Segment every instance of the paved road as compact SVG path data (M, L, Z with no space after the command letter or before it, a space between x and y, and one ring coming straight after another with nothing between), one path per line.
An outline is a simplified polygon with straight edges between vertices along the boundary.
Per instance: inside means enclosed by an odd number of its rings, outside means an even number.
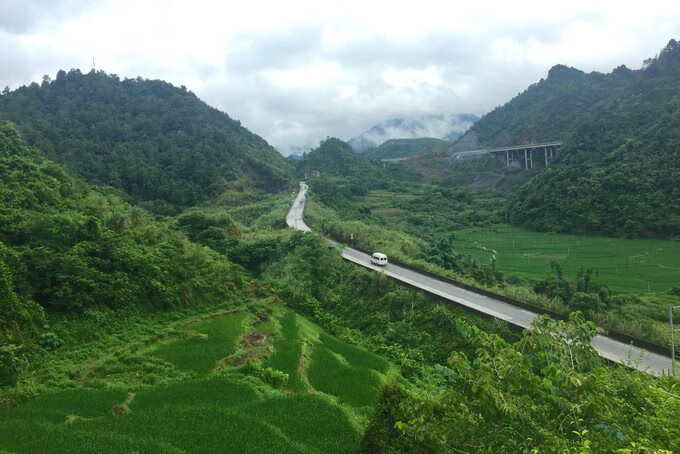
M381 272L390 277L473 310L484 313L525 329L530 328L532 321L537 317L536 313L516 307L501 301L479 294L390 263L383 267L371 264L369 255L350 248L343 248L342 255L345 259L361 266ZM670 370L671 358L638 348L602 335L597 335L591 343L601 356L613 361L628 364L638 369L656 374L666 373ZM311 231L303 220L305 197L307 186L301 183L301 189L286 219L289 226L306 231Z
M302 182L300 184L300 190L286 216L286 224L290 227L307 232L311 231L304 221L303 217L306 198L306 193L308 186Z

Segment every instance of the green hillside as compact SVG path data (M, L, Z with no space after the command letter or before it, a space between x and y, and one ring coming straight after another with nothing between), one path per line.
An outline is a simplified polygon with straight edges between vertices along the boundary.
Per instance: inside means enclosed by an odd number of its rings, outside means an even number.
M298 349L294 372L302 375L306 387L290 392L288 386L289 376L277 367L263 368L258 361L269 356L274 338L274 355L279 354L288 341L282 329L265 329L255 313L241 310L224 313L208 313L193 319L167 323L162 328L167 336L157 342L148 334L119 346L115 353L103 361L91 357L91 366L66 389L50 389L11 408L0 408L0 448L15 452L104 452L141 451L153 453L280 452L307 454L358 451L361 435L355 412L378 399L378 389L386 377L372 366L373 362L392 368L385 359L325 334L320 328L292 312L267 310L268 323L274 327L288 319L295 333L305 329L306 353ZM362 395L367 401L351 401L357 408L336 402L358 389L366 389ZM329 364L316 357L327 353L341 365ZM298 368L300 361L310 361L308 367ZM242 366L241 356L253 361ZM146 371L140 382L139 365ZM25 430L31 431L34 436L26 437ZM155 327L148 319L146 328ZM328 376L343 369L339 375Z
M505 146L531 142L539 142L566 139L573 131L578 121L584 113L592 112L598 102L611 98L631 83L636 73L623 66L617 68L609 75L595 72L587 74L579 70L561 65L556 65L548 72L548 77L532 85L510 101L486 114L471 127L467 134L475 135L481 147Z
M512 224L534 230L611 236L673 238L680 235L680 158L680 137L678 127L680 116L680 45L672 39L656 58L648 59L641 70L630 70L621 65L608 74L584 72L560 65L552 67L547 78L533 85L506 104L491 111L474 124L464 140L478 142L480 146L500 146L563 139L564 144L548 168L537 172L535 176L509 193L506 218Z
M511 223L537 230L621 236L670 238L680 236L680 132L677 126L680 122L680 45L673 39L655 59L648 61L645 68L635 73L626 86L612 96L602 101L588 114L583 114L552 165L515 192L510 207Z
M368 190L396 188L400 191L408 191L413 184L419 184L422 178L415 169L396 164L385 166L354 151L347 143L335 138L329 138L321 142L320 146L304 156L297 164L299 176L308 176L310 183L311 192L325 204L343 212L345 216L352 217L370 215L369 211L357 208L351 197L368 195Z
M363 155L371 159L383 159L407 157L414 156L424 152L436 149L445 151L452 143L439 139L433 138L416 138L414 139L392 139L385 142L377 147L366 150Z
M136 201L156 211L171 212L178 208L195 205L230 189L254 189L270 192L286 189L291 182L292 168L289 162L261 138L253 134L227 115L209 106L183 87L177 88L166 82L139 78L123 80L100 71L83 74L77 69L67 72L59 71L54 81L44 80L41 85L34 83L0 96L0 118L14 122L30 144L39 148L50 158L65 165L93 184L104 184L123 189Z
M235 297L242 287L242 272L224 257L187 241L183 235L166 225L155 221L142 209L130 206L110 190L91 186L65 172L62 167L44 158L37 150L27 147L15 129L6 122L0 124L0 309L0 382L12 382L25 357L37 349L57 347L60 342L44 325L45 313L77 313L97 308L131 311L184 307Z
M302 159L297 163L298 169L303 173L311 174L313 172L318 172L323 176L361 176L370 174L372 170L378 169L378 165L371 162L364 156L356 152L346 143L338 139L330 137L321 142L319 147L304 155Z
M561 68L490 117L488 142L565 137L565 146L548 170L507 168L495 158L451 161L435 152L406 163L383 164L354 152L346 143L330 137L296 163L286 161L262 140L185 90L160 81L124 80L99 72L72 72L0 96L0 453L367 453L650 453L680 452L680 382L671 376L652 376L633 367L615 367L597 354L591 343L598 330L615 329L668 346L667 306L680 304L674 271L678 248L669 241L554 235L498 226L505 220L543 230L578 230L620 235L676 236L680 137L680 46L674 41L637 73L620 68L614 75L589 75ZM460 281L569 315L568 321L539 316L531 329L517 332L502 320L486 317L392 280L388 275L344 261L338 245L317 234L288 230L284 221L294 174L310 176L306 220L313 230ZM550 114L556 92L570 114L523 129L520 108L527 99L525 121ZM664 286L652 286L649 276L658 266ZM611 290L642 290L646 281L648 294L615 294ZM146 208L174 216L152 216Z

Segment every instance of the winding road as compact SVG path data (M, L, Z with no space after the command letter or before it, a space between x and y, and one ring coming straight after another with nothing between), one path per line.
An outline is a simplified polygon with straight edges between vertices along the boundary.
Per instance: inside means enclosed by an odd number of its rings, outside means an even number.
M367 268L375 270L401 282L475 311L500 319L524 329L531 329L531 324L538 314L474 292L391 263L384 267L373 265L370 261L370 255L345 246L341 252L344 259ZM596 335L592 341L592 345L601 356L609 360L627 365L652 374L668 374L671 367L671 358L636 347L603 335ZM307 232L312 232L304 221L304 210L308 186L304 183L300 183L300 190L286 217L287 226Z

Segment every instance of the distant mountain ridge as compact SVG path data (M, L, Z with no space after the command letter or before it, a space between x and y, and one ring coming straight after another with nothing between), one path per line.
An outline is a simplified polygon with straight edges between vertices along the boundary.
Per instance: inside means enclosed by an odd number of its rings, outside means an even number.
M391 139L402 139L433 138L448 141L454 141L464 134L479 118L472 114L452 114L450 115L431 115L408 118L394 118L373 126L368 130L353 138L348 141L349 145L356 151L361 153L372 147L376 147Z

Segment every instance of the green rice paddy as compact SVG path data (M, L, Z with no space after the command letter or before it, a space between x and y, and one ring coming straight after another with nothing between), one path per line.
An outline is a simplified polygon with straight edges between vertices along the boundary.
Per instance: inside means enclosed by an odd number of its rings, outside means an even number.
M39 397L15 409L0 411L0 448L18 452L52 453L57 452L102 452L141 451L151 453L208 453L221 452L260 453L264 452L317 453L351 452L357 448L360 434L346 411L321 396L295 396L273 392L261 393L256 386L238 378L224 377L210 377L140 392L132 401L128 410L117 414L109 392L83 389ZM76 417L69 420L60 406L56 413L27 411L23 408L53 408L54 402L63 402L64 408L85 398L88 402L83 413L79 408L70 407ZM324 430L324 437L318 437L320 428Z
M640 293L665 291L674 286L680 286L680 242L643 239L624 239L565 234L532 232L507 226L495 226L487 228L473 228L456 231L455 247L458 251L467 253L482 261L487 261L495 255L500 271L531 279L544 277L549 261L557 261L569 279L574 279L580 267L596 267L599 274L595 279L615 291Z
M363 429L360 415L371 410L378 397L380 384L391 365L383 358L332 337L310 322L287 310L278 310L280 318L256 323L256 318L247 312L232 313L181 326L182 336L162 341L144 352L147 357L159 357L183 371L193 372L188 375L170 375L168 380L154 386L130 385L115 381L98 381L100 388L81 387L42 394L12 408L0 410L0 452L43 453L87 452L204 453L226 452L243 453L281 452L302 454L356 452L359 448ZM269 332L274 353L262 365L284 371L293 377L284 391L272 388L257 378L225 365L215 368L221 359L249 346L244 340L253 329Z
M378 374L373 370L350 365L344 362L341 356L324 347L316 347L313 353L311 363L308 368L309 381L316 390L338 397L340 403L345 403L355 407L373 406L377 400L381 382Z
M178 339L174 338L152 349L149 354L167 361L175 365L178 369L195 372L199 374L206 374L213 368L218 360L225 357L234 352L236 343L243 329L242 323L248 314L240 313L233 315L206 320L186 326L188 333L195 332L201 335L186 339Z
M299 368L302 354L302 343L299 338L299 329L296 320L296 314L291 311L287 311L280 321L281 325L281 332L277 339L274 340L274 353L264 365L288 374L289 377L287 385L289 389L299 392L304 392L306 388L305 384L301 380Z
M325 347L337 354L342 355L349 364L356 367L375 370L382 373L387 373L390 368L390 363L382 357L376 355L358 347L343 342L325 333L320 333L320 339Z

